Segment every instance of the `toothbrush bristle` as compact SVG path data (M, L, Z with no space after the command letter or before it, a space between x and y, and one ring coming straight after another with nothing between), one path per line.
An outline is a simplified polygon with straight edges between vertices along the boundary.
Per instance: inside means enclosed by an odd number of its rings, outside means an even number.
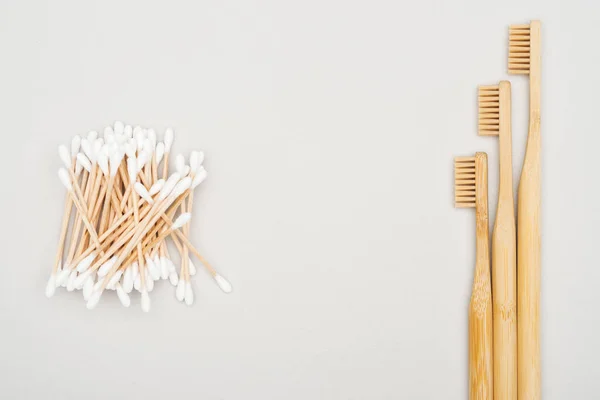
M475 157L455 157L455 207L460 208L464 208L475 207L476 203L476 168Z
M529 74L530 68L530 24L524 25L511 25L509 28L509 44L508 67L508 74Z
M499 85L493 85L491 86L480 86L478 92L478 101L479 107L478 114L478 129L479 135L499 135Z

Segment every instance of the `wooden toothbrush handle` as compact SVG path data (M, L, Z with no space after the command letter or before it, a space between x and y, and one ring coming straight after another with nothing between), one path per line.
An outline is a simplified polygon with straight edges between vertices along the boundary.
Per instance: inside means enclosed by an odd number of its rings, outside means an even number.
M487 263L477 266L469 312L469 374L470 400L493 400L493 330L492 303L489 270L486 274L482 269L489 268L489 258Z
M539 400L541 395L540 334L540 281L541 275L540 202L540 196L541 192L540 181L539 143L529 140L519 188L518 209L518 268L517 272L518 302L518 385L519 399L526 400Z
M494 373L494 393L495 399L510 400L517 400L517 313L516 272L516 233L514 207L511 194L510 198L499 199L495 224L492 239L492 253L493 319Z
M487 155L483 153L476 153L476 261L473 285L469 311L469 358L470 400L493 400L493 332L492 299L490 275L489 237L487 167Z

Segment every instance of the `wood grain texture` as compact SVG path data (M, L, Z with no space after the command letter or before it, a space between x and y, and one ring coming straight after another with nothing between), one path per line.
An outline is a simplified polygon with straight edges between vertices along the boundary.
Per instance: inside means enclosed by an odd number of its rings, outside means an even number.
M476 172L476 263L472 293L469 310L469 384L471 400L493 400L493 332L491 287L490 276L489 237L487 170L487 154L478 152L475 157Z
M492 237L492 280L494 338L494 399L517 400L517 329L516 256L516 234L513 189L512 167L511 106L511 87L509 82L503 80L499 85L500 116L499 121L499 169L500 173L498 205Z
M517 260L518 272L518 392L519 400L537 400L541 398L540 328L540 289L541 261L540 214L541 192L540 174L541 170L540 161L541 140L540 127L540 72L540 21L532 21L530 25L530 52L529 67L530 89L530 115L527 147L519 186L518 209L518 256Z

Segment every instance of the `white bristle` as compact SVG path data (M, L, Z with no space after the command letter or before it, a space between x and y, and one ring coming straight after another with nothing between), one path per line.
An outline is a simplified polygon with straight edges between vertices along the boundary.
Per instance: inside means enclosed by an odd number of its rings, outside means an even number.
M130 298L129 296L120 284L116 283L116 289L117 295L121 303L124 307L129 307L130 305Z
M171 228L174 230L178 229L185 225L186 223L190 221L191 217L191 213L184 213L180 215L179 215L173 223Z
M203 166L200 166L197 171L195 176L194 177L191 187L194 189L195 188L206 179L207 175L207 172Z
M187 282L185 286L185 296L184 294L185 303L189 306L191 306L193 304L194 300L194 296L192 287L190 282Z
M64 145L59 145L58 150L59 156L63 164L66 168L71 169L72 167L72 161L69 149Z
M75 158L80 149L81 143L81 137L78 135L76 135L72 138L71 143L71 157L72 159Z
M150 311L151 303L148 292L147 291L143 291L141 295L141 307L144 312L148 312Z
M155 203L148 191L145 187L144 185L139 182L135 182L134 187L135 190L138 195L150 204L151 204Z
M183 301L185 296L185 281L182 279L180 279L176 287L176 299L179 301Z
M149 190L149 194L152 195L158 194L157 193L161 190L165 183L165 180L163 179L159 179L153 184Z
M192 276L196 275L197 271L196 267L190 258L188 258L189 272L190 275Z
M214 278L221 290L226 293L230 293L232 291L232 287L230 283L224 278L218 274L214 276Z
M58 171L58 175L61 182L66 189L70 192L73 190L71 179L66 169L62 168L61 167Z
M173 135L174 137L173 131L171 128L167 128L165 132L164 137L165 149L165 153L169 153L170 152L173 141Z
M46 287L45 291L45 295L49 298L53 296L55 294L56 286L56 276L53 272L49 278Z

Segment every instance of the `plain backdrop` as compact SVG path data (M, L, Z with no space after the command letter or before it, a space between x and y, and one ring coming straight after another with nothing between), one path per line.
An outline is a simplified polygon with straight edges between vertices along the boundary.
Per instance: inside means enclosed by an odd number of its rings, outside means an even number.
M545 399L595 399L600 391L600 306L597 226L600 222L599 133L600 48L597 1L359 1L325 0L285 1L12 1L0 1L0 99L2 194L0 309L0 397L6 399L374 399L463 399L467 397L467 310L474 264L474 211L453 208L453 157L485 150L489 154L491 221L495 214L498 176L496 139L476 135L476 86L506 79L508 25L541 18L543 43L543 240L542 325L543 391ZM116 119L157 129L160 134L170 125L176 132L174 152L204 149L209 177L197 192L191 239L234 286L234 293L225 296L202 269L194 279L196 303L190 308L176 302L173 288L163 281L154 291L151 314L142 314L137 295L130 309L122 308L113 293L107 293L95 311L87 311L80 293L59 292L49 301L43 291L54 259L65 193L57 178L57 146L92 129L99 130ZM527 130L527 78L512 77L515 187L520 171Z

